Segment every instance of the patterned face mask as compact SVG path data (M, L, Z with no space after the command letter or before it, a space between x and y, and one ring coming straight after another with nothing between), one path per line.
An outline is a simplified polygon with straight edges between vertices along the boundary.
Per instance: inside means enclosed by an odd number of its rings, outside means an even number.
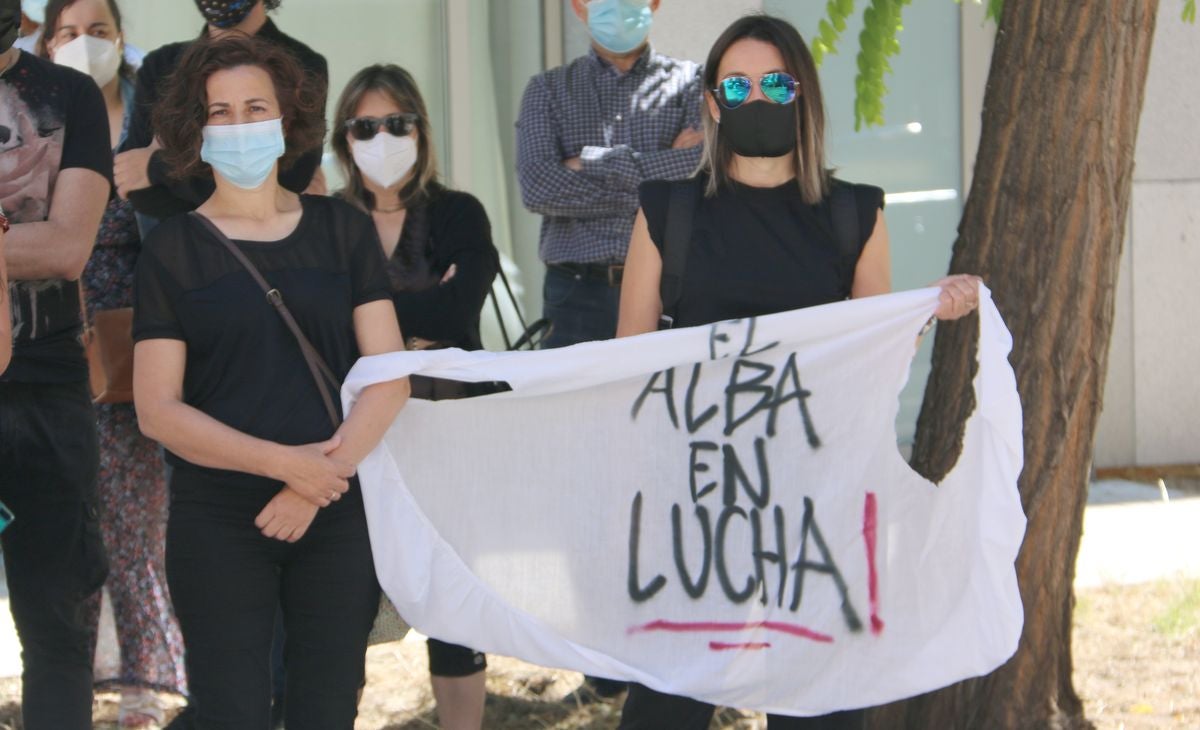
M244 20L259 0L196 0L196 4L208 23L217 28L223 29L232 27Z

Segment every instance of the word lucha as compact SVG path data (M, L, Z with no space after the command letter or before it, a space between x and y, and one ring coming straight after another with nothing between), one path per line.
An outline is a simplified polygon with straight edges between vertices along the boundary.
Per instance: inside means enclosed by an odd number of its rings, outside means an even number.
M848 629L858 633L864 625L851 600L847 584L819 524L813 499L804 496L799 504L785 505L774 499L768 447L778 435L781 414L796 408L807 446L815 450L822 445L807 404L812 393L802 386L796 353L777 352L778 343L755 344L755 321L751 319L713 325L710 332L709 360L727 360L728 376L705 371L713 363L694 363L684 383L673 368L651 375L631 406L634 421L653 412L666 416L675 430L685 430L691 437L687 457L687 501L673 503L669 511L673 570L665 569L643 577L643 561L662 556L667 546L660 542L643 555L644 493L639 490L631 504L627 590L634 603L648 602L674 582L692 599L701 599L714 585L728 601L739 605L755 599L795 612L802 606L807 578L813 573L831 580L840 598L842 614ZM752 429L752 448L743 437L739 446L719 440L747 430ZM700 391L712 392L714 378L721 387L716 397L702 398ZM800 515L789 520L787 507L803 507ZM647 407L661 402L662 410Z

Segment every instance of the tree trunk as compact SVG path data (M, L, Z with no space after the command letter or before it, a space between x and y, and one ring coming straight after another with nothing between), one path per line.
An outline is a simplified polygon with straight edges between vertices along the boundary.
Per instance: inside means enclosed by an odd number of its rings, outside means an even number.
M1131 187L1137 129L1156 17L1158 0L1006 0L1002 13L985 96L982 133L972 186L954 248L951 271L977 273L987 282L1015 340L1011 357L1024 410L1025 466L1018 485L1029 523L1017 566L1025 613L1024 631L1016 655L993 674L873 711L872 728L998 728L1089 727L1072 683L1071 632L1074 565L1079 544L1096 423L1101 409L1119 263ZM912 465L935 481L948 473L961 449L963 422L973 406L974 347L978 318L938 327L931 375L919 421Z

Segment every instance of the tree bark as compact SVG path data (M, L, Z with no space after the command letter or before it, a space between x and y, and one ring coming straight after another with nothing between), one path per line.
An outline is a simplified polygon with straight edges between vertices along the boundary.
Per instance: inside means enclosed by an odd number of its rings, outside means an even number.
M1014 336L1013 363L1024 411L1025 466L1018 485L1029 523L1017 566L1025 613L1024 629L1016 656L992 674L871 712L872 728L1090 728L1072 683L1071 626L1074 566L1080 539L1095 429L1101 409L1120 255L1131 188L1135 146L1158 0L1007 0L1003 8L985 96L982 133L972 185L953 252L950 272L982 275ZM975 318L938 327L931 375L919 420L912 465L935 481L948 473L961 449L963 424L973 405L974 345L978 323Z

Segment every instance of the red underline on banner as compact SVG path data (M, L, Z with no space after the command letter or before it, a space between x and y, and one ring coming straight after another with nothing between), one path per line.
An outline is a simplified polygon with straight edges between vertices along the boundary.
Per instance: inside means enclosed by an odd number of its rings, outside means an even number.
M735 650L760 650L770 648L772 644L765 642L727 643L722 642L710 641L709 646L710 650L716 651Z
M628 634L657 631L678 632L728 632L761 629L776 631L822 643L830 643L834 641L832 636L820 633L799 625L783 622L766 621L742 623L728 622L681 622L662 620L657 620L638 626L628 628Z

